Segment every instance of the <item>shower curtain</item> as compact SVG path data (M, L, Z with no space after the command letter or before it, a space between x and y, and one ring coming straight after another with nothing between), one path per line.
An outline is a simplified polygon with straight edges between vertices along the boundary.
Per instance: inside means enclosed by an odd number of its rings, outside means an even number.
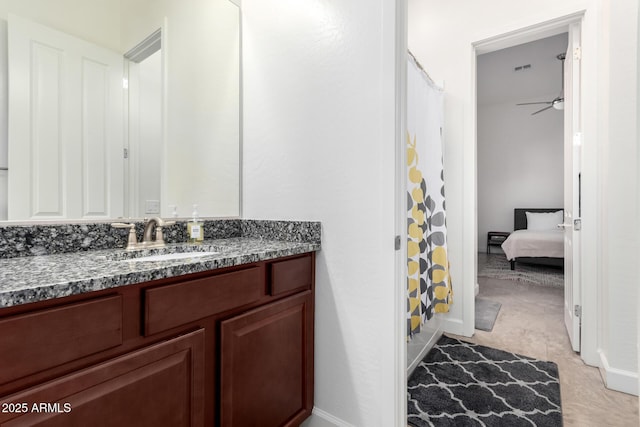
M448 260L442 140L443 106L443 91L435 85L413 57L409 55L407 71L407 157L407 194L408 240L407 245L408 279L407 283L408 299L407 329L409 338L420 331L421 326L436 314L448 312L452 299L452 291Z

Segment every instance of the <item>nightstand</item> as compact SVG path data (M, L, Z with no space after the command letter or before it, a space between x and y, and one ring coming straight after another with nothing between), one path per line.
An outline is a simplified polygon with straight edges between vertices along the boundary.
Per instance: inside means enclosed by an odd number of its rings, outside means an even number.
M489 231L487 237L487 254L491 253L490 252L490 246L501 246L502 244L507 238L511 234L508 232L503 232Z

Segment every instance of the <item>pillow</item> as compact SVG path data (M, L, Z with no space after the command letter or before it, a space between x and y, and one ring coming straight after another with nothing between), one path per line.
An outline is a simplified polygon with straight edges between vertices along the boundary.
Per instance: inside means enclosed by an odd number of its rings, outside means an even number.
M527 224L527 229L540 231L545 230L554 230L558 229L558 224L563 223L563 210L558 211L541 213L537 212L526 212Z

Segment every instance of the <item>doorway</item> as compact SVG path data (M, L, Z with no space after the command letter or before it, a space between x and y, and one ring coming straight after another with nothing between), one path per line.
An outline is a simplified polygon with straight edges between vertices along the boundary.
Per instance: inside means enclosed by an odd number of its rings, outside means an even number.
M159 216L161 212L162 200L163 152L163 71L162 30L158 29L148 37L125 54L125 109L127 120L127 147L125 153L128 164L125 173L125 217L139 217L151 215Z
M574 351L580 351L580 298L581 294L580 271L579 213L580 135L580 111L579 58L572 55L575 50L579 53L581 16L575 16L551 24L542 24L537 28L529 28L475 44L476 97L476 202L476 240L478 248L490 247L484 239L490 231L513 231L514 208L564 208L564 218L559 222L564 229L565 272L564 276L565 322ZM555 58L562 61L562 72L558 71L554 80L559 93L544 93L544 80L539 87L530 83L519 91L520 102L510 99L502 109L509 112L509 116L495 121L500 108L481 108L480 103L486 100L503 101L500 97L509 83L528 81L525 73L532 73L535 66L521 55L502 78L496 79L498 83L488 87L479 83L480 72L488 67L483 62L486 57L517 59L517 46L525 50L546 45L551 63ZM495 138L481 126L488 116L503 129L512 129L516 135L531 137L526 128L539 135L531 141L505 141L502 147L494 148L497 153L481 153L480 139ZM555 155L540 149L548 139L540 131L542 124L556 128L554 136L560 143L552 149L561 155ZM505 180L494 171L517 170L521 182ZM498 180L489 188L484 188L481 169L493 161L493 165L484 181ZM510 150L514 157L524 162L519 166L510 161ZM489 224L497 224L505 230L488 230ZM530 122L521 112L523 108L530 110ZM530 183L526 175L537 175ZM569 61L563 60L568 47ZM550 179L550 184L545 187L542 182ZM543 174L537 173L535 169L544 169ZM555 175L549 172L550 168L555 170ZM501 203L504 208L495 210ZM540 92L536 96L531 90ZM564 161L560 160L564 151Z

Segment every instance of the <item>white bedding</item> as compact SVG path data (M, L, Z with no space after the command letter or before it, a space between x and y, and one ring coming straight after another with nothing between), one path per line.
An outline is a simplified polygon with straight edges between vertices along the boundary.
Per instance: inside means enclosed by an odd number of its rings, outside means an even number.
M505 241L501 246L505 253L508 260L512 260L518 257L543 257L564 258L564 232L561 230L546 230L542 231L536 230L515 230Z

